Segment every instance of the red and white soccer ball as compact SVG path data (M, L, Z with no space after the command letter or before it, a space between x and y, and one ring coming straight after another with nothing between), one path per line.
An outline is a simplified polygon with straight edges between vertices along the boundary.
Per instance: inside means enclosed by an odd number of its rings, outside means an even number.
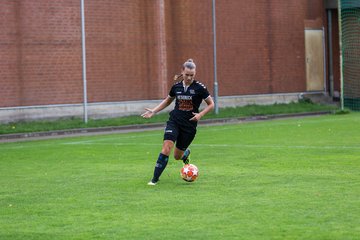
M187 164L183 166L180 172L181 172L181 175L182 179L188 182L192 182L196 180L199 174L198 168L193 164Z

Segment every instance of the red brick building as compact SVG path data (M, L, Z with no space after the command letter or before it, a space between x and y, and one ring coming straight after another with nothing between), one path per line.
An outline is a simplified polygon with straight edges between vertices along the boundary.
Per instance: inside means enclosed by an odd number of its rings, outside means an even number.
M188 58L193 58L198 67L197 78L208 86L209 90L213 91L214 74L213 53L212 0L85 0L86 63L87 69L87 99L89 104L116 103L135 101L159 100L165 97L172 83L172 76L180 71L181 64ZM327 18L324 0L217 0L216 5L217 60L217 73L220 97L245 95L299 93L311 91L329 92L326 52L326 29ZM83 102L82 58L80 0L0 0L0 86L0 120L1 114L12 109L27 109L34 107L61 105L76 106ZM307 41L306 30L319 30L325 37L320 43L325 45L321 56L315 56L322 69L314 63L308 70L309 55L312 58L312 40ZM312 76L319 79L317 84L312 85ZM13 119L29 118L29 113ZM339 77L335 61L335 78ZM311 67L317 66L316 74ZM333 37L336 42L336 31Z

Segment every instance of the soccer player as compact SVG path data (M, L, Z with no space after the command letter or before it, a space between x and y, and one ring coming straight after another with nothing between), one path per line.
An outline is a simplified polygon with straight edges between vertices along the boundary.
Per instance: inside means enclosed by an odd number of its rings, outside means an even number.
M152 109L150 108L145 108L146 112L141 115L144 118L151 118L153 115L169 106L175 98L175 108L170 112L170 116L165 128L163 145L155 166L153 178L147 185L156 185L159 180L159 178L166 167L171 151L176 143L174 151L174 158L177 160L182 160L185 165L189 163L190 148L189 150L188 148L195 136L196 132L197 122L206 114L214 108L214 102L207 89L202 83L194 79L196 72L196 66L192 59L188 59L182 66L182 73L175 77L177 82L172 87L168 95L159 105ZM204 100L207 105L200 113L199 108L203 100Z

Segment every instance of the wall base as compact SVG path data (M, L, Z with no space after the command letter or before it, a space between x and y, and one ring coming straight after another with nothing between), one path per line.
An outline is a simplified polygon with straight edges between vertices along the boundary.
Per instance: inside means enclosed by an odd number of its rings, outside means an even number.
M48 105L34 106L18 107L0 108L0 123L5 123L23 121L46 120L54 120L64 118L70 118L75 117L82 118L84 109L82 104L66 104L62 105ZM163 100L147 100L145 101L132 101L103 103L89 103L87 107L88 113L88 117L92 119L110 118L134 115L140 115L147 107L152 108L158 104ZM251 104L266 105L277 103L284 103L297 102L303 93L286 93L282 94L269 94L255 95L229 96L219 97L218 104L219 108L243 106ZM170 106L163 111L170 111L174 106Z

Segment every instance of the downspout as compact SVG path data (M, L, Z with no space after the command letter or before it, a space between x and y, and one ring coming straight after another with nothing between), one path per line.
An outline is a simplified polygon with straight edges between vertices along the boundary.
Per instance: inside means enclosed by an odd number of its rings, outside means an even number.
M334 95L334 82L333 63L333 51L332 32L332 16L331 9L328 9L327 11L328 25L328 40L329 58L329 94L332 98Z
M215 0L212 0L212 15L213 39L213 52L214 70L214 98L215 110L215 114L217 114L219 113L218 100L218 90L217 71L217 67L216 42L216 15Z
M158 0L158 16L159 32L158 36L159 44L158 56L159 66L159 72L160 90L161 98L165 97L167 93L167 53L166 44L166 40L165 13L165 4L164 0Z
M87 101L87 88L86 69L86 55L85 36L85 21L84 4L84 0L81 0L81 23L82 43L82 65L83 85L83 101L84 117L84 122L87 123L88 121Z

